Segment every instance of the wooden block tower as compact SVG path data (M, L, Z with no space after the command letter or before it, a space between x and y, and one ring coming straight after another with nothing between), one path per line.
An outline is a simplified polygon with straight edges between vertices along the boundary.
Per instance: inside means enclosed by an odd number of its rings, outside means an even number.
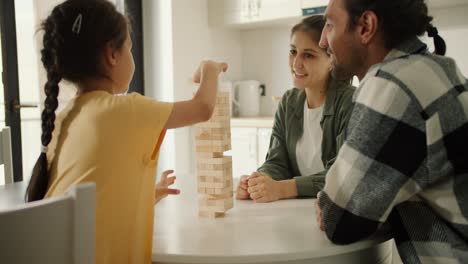
M217 96L215 109L212 118L206 122L196 125L195 139L197 168L198 191L199 197L199 216L204 217L223 217L225 212L233 207L233 189L232 166L232 160L230 156L224 156L223 152L231 150L230 116L230 103L229 92L224 92L220 91Z

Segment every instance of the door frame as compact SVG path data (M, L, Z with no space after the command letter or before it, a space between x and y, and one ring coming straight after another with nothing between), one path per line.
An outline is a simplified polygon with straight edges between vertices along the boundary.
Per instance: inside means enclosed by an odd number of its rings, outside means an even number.
M9 126L11 131L11 138L13 169L14 182L23 181L23 175L21 129L21 111L19 88L18 61L17 50L16 20L15 13L15 5L14 0L0 0L0 23L1 41L3 62L3 71L2 76L4 88L5 114L5 120L6 126Z
M10 127L11 131L12 155L14 182L23 181L22 147L21 118L21 106L19 90L19 78L17 48L16 22L15 11L15 0L0 0L0 28L3 63L3 73L2 73L4 89L5 111L5 125ZM133 46L132 51L135 63L135 73L129 87L129 92L136 92L144 95L145 90L144 85L144 68L143 45L143 37L142 0L124 0L125 12L130 18L132 26L132 32Z
M142 0L125 0L125 13L129 18L131 23L132 29L131 34L133 45L132 49L132 53L134 58L135 66L135 72L129 88L129 92L136 92L144 95L145 91L144 82L144 71L143 40L143 28L142 5Z

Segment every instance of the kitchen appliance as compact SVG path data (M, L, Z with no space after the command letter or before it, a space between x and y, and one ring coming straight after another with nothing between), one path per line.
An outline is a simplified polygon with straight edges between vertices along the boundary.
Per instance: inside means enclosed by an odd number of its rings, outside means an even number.
M238 81L233 84L233 95L232 99L233 103L233 115L243 117L252 117L260 115L260 96L265 94L265 86L258 81L254 80L246 80L244 81Z

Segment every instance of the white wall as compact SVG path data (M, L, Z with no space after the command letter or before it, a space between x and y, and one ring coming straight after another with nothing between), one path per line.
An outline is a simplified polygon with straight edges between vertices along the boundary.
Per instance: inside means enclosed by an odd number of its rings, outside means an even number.
M280 28L264 28L245 31L241 33L242 38L243 62L244 79L256 79L267 84L267 96L261 98L261 111L262 115L267 115L275 112L275 107L271 99L272 95L280 96L288 89L292 88L292 82L288 64L289 40L291 24L286 27ZM468 5L463 6L433 10L430 12L434 19L434 25L438 27L441 35L446 41L448 47L447 56L454 58L457 62L463 73L468 77L468 56L466 52L468 40L468 19L465 17L468 12ZM427 44L432 48L432 38Z
M236 80L242 77L241 39L239 31L228 31L224 29L214 29L208 27L207 0L193 0L189 1L183 0L161 1L143 0L144 16L145 82L146 91L147 95L160 100L171 101L187 100L193 96L194 88L190 81L194 71L202 59L206 58L225 61L229 64L229 71L222 76L222 80ZM194 151L191 128L181 128L170 132L163 145L158 168L158 176L162 170L174 168L179 176L194 172ZM190 179L178 177L179 184L195 183L196 178Z
M190 99L193 93L193 87L189 81L195 68L203 58L209 58L223 60L229 63L231 69L222 79L229 80L255 79L265 83L267 88L267 95L261 100L261 115L272 115L275 109L271 99L271 95L281 95L292 86L288 65L289 39L291 24L273 28L265 28L242 31L230 30L223 28L213 28L208 26L208 15L207 0L194 0L190 1L182 0L162 1L144 0L144 7L145 57L146 79L145 84L148 95L161 100L171 101ZM430 13L435 16L434 24L438 27L448 46L448 55L455 58L464 74L468 76L468 57L465 53L465 47L468 42L468 21L464 16L468 11L468 6L447 9L434 10ZM194 171L194 155L191 128L182 128L169 133L164 144L160 161L159 171L165 169L174 168L179 176Z
M441 9L431 11L431 15L435 18L433 24L438 27L440 35L445 39L447 46L447 56L451 57L455 59L463 74L468 78L468 56L466 51L468 42L468 19L466 15L468 12L468 4L463 6Z
M261 97L261 115L267 116L272 116L276 109L275 105L270 97L275 96L282 96L285 91L292 88L292 83L290 71L288 64L288 60L290 47L290 26L278 28L267 28L255 30L251 30L242 32L243 62L242 66L244 71L244 78L258 80L266 85L266 96Z
M175 100L181 100L190 99L193 95L193 87L190 81L194 71L201 60L207 58L225 61L229 64L229 71L222 78L226 80L238 79L242 75L241 58L241 46L239 32L222 29L217 29L209 28L208 23L208 11L207 0L172 0L173 13L173 40L174 74ZM176 139L175 150L177 155L176 170L182 173L194 171L194 151L191 128L184 128L176 130L175 135Z

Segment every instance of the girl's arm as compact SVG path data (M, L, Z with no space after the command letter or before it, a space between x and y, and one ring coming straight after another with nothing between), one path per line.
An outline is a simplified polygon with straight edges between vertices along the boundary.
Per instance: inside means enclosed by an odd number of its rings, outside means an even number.
M194 74L193 81L201 84L197 92L191 100L185 101L175 102L173 109L166 124L166 129L176 128L186 126L205 121L211 118L215 106L218 83L218 77L220 73L226 71L228 67L226 63L220 63L212 61L202 61L200 65Z

